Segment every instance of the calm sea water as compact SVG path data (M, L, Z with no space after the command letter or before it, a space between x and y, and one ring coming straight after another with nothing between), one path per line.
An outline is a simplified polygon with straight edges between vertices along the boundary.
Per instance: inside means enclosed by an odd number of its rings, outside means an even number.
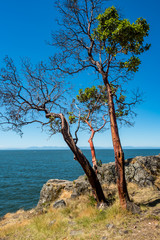
M19 209L22 208L26 210L36 206L39 199L40 191L43 185L48 179L57 179L75 180L78 176L83 174L81 167L77 161L73 160L73 154L68 150L1 150L0 153L0 216L2 216L8 212L14 212ZM128 149L124 150L125 154L125 158L129 158L139 156L155 155L160 153L160 149ZM106 149L108 150L97 150L97 159L101 160L103 164L114 161L114 155L113 150ZM90 150L83 150L83 152L91 162Z

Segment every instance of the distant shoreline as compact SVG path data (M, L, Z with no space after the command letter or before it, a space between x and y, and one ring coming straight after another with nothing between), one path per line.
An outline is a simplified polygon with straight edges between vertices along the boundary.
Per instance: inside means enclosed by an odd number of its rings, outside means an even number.
M31 147L27 148L1 148L0 151L14 151L12 150L18 151L22 151L27 150L25 151L39 150L37 151L42 150L69 150L69 151L71 150L67 147ZM127 146L122 148L125 150L135 150L133 149L137 150L137 149L142 150L149 149L147 150L154 149L152 150L156 149L160 149L160 147L133 147L131 146L127 147ZM113 148L111 147L95 147L96 150L113 150ZM85 150L90 150L90 148L88 147L79 147L80 149Z

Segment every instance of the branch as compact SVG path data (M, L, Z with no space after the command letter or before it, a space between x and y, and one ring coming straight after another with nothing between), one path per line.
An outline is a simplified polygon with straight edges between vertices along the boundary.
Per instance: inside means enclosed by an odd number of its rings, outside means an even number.
M75 134L75 138L74 139L76 145L78 141L78 138L77 134L79 130L80 126L81 110L80 112L80 110L75 103L76 108L79 109L78 123L77 129L76 129Z
M104 124L98 129L94 131L97 132L99 132L106 124L106 123L110 121L105 121L107 120L103 117L107 115L108 114L104 114L102 118L104 120Z

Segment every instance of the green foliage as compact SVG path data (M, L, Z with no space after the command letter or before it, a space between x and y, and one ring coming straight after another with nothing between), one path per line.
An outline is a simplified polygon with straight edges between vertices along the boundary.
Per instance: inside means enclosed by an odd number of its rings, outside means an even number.
M144 38L148 35L149 29L149 25L146 20L142 18L138 18L134 23L130 23L129 19L121 19L116 9L113 5L112 7L106 9L104 13L99 15L97 19L99 23L97 28L94 31L93 37L99 41L105 43L101 46L106 46L105 51L114 57L119 53L128 54L132 54L132 56L129 60L125 62L121 61L119 63L121 68L125 68L127 71L131 71L136 72L138 69L139 64L140 66L140 61L138 57L135 57L135 55L138 55L150 48L150 44L144 44Z
M91 87L92 88L87 87L83 92L83 89L80 89L79 91L79 95L77 95L77 100L81 102L86 102L90 99L94 99L97 93L97 90L95 86Z
M118 99L117 100L117 106L116 113L115 113L117 118L124 117L124 116L128 116L129 113L128 106L125 105L126 96L124 96L124 95L120 93L120 95Z
M97 205L97 202L94 196L93 195L89 195L89 201L88 205L94 207Z
M126 97L127 96L125 96L121 94L120 93L119 102L122 103L125 101Z
M103 86L99 85L98 87L93 86L89 88L90 87L85 88L84 90L82 89L79 90L79 94L76 97L76 99L73 99L71 106L72 111L70 112L68 112L70 125L71 124L75 123L80 120L83 124L84 122L85 124L86 120L92 122L93 125L91 126L94 127L94 125L97 129L97 125L102 123L103 125L104 119L103 121L102 117L104 114L102 107L106 105L107 103L107 97L106 90L105 86ZM100 116L100 119L98 119L98 116Z
M128 61L124 62L120 62L120 68L125 68L128 70L126 71L131 71L136 72L137 71L139 66L141 62L139 58L134 56L132 56Z
M81 109L81 113L80 120L84 123L86 119L89 121L93 122L98 120L97 115L100 111L101 112L101 116L104 115L102 108L104 105L106 109L106 106L108 102L107 98L107 94L105 86L99 85L98 87L92 86L91 88L87 87L86 89L80 89L79 91L79 95L76 96L79 109ZM127 109L127 106L125 106L125 102L126 98L122 93L119 94L119 87L110 83L112 94L115 98L117 103L116 108L116 117L119 118L124 116L128 116L129 112ZM69 122L72 124L77 122L78 120L78 116L75 112L75 108L72 112L68 112L69 116ZM75 104L75 100L74 99L73 101L72 108ZM126 66L122 66L123 68ZM119 99L117 96L119 95ZM99 118L102 119L102 117ZM103 120L102 123L103 125Z
M107 103L107 100L105 88L104 86L98 86L98 88L97 88L94 86L91 87L87 87L85 90L81 89L79 91L79 95L76 96L78 102L83 103L86 107L88 109L91 111L94 111L100 109L101 106Z
M75 116L71 115L70 114L69 119L70 124L76 123L77 120Z
M97 166L101 167L102 165L102 161L101 160L97 160Z

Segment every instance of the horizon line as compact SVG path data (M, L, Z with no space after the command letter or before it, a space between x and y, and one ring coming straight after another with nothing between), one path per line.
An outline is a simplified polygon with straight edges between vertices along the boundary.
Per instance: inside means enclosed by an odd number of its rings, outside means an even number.
M16 148L17 147L0 148L0 150L57 150L55 149L62 150L66 150L68 149L69 151L69 147L65 146L41 146L43 147L35 146L30 146L32 147L28 147ZM160 147L146 146L123 146L122 149L160 149ZM106 147L102 147L98 146L94 148L99 149L109 149L113 150L113 147L112 146ZM91 148L87 146L86 146L79 146L80 149L85 149L87 150Z

